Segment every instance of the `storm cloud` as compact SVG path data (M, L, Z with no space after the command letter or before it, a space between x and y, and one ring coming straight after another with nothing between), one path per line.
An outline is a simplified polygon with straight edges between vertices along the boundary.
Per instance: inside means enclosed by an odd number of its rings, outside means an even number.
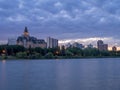
M0 37L1 41L7 40L7 38L12 37L16 37L21 34L22 34L23 31L25 26L27 26L31 35L35 36L39 38L44 38L48 36L54 37L59 39L60 40L70 40L76 39L78 40L82 38L93 38L97 37L104 38L110 38L110 45L112 41L113 45L116 39L117 46L118 45L120 45L119 39L120 37L120 0L0 0L0 33L1 33Z

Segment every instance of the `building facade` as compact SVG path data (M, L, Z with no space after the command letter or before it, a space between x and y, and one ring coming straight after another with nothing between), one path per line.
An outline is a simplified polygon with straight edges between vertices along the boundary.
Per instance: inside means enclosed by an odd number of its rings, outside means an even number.
M16 45L16 38L9 38L8 41L8 45Z
M47 47L47 43L42 39L38 39L35 37L30 36L28 30L26 26L25 29L23 33L23 35L22 35L17 38L17 45L20 45L25 47L26 48L31 48L29 47L33 48L37 47L46 48Z
M97 48L101 51L107 51L108 49L108 44L103 44L105 43L101 40L98 40L97 43Z
M81 48L79 49L84 49L84 45L77 42L74 42L72 45L72 47Z
M117 51L117 47L115 46L113 46L112 49L112 51Z
M54 48L58 47L58 40L50 37L48 37L47 40L47 48Z

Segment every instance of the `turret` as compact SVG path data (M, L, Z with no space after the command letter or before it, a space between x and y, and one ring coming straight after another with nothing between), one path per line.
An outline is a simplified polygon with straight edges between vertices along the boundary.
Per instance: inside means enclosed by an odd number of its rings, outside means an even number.
M25 27L24 31L23 35L24 33L24 36L29 36L29 33L27 27Z

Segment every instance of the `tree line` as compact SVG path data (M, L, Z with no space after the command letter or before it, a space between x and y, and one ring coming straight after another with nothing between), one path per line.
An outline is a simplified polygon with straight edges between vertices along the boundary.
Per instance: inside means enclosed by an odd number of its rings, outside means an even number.
M15 45L0 45L0 56L3 56L7 58L7 56L12 56L18 58L26 58L24 59L28 58L29 60L29 58L33 59L46 58L75 58L79 57L77 58L82 57L97 57L112 56L120 56L120 51L101 51L96 48L88 48L82 49L75 47L66 48L66 50L64 46L60 49L60 47L52 48L44 48L44 49L39 47L33 48L24 48L23 46Z

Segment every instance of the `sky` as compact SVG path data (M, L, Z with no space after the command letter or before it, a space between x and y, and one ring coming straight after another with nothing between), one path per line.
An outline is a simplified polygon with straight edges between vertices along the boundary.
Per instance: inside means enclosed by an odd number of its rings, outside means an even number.
M30 35L34 36L38 38L44 38L44 39L49 36L56 38L60 40L60 43L75 42L79 42L85 44L93 43L93 44L97 43L95 42L100 39L104 41L104 43L108 43L111 46L120 46L120 0L0 0L0 43L4 43L8 38L12 38L17 37L22 34L25 26L27 26L30 33Z

